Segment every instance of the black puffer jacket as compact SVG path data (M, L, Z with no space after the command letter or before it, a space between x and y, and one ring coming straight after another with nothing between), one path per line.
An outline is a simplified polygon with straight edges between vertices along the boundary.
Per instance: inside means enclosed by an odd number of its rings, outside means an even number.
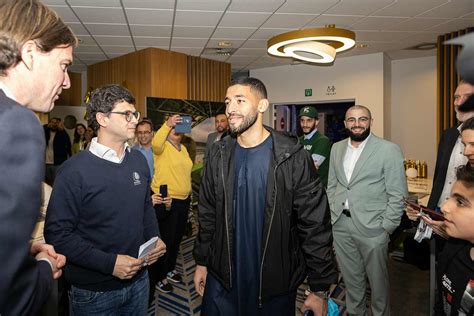
M262 245L259 298L260 304L272 297L294 291L308 275L308 282L313 291L327 290L331 284L338 281L332 249L332 238L329 209L326 194L309 155L295 137L291 138L267 128L271 133L273 140L273 154L269 168ZM199 208L199 230L194 249L196 264L206 266L209 272L228 290L232 287L233 220L234 154L236 139L229 136L213 144L206 164L200 189Z

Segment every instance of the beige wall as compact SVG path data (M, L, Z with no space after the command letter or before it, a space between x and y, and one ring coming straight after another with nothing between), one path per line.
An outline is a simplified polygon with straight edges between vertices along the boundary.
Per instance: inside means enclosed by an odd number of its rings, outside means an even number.
M283 66L251 70L250 75L260 79L264 82L268 90L270 103L327 101L346 100L355 100L356 104L361 104L370 108L375 119L373 129L374 133L382 137L384 136L383 123L384 108L383 65L383 53L374 54L336 59L334 66L316 66L303 64L290 66ZM268 112L265 117L265 123L272 125L273 112ZM327 95L327 86L336 86L336 95ZM304 97L305 88L313 88L313 97Z
M436 98L437 92L436 82L437 78L436 71L436 56L428 57L398 60L392 61L392 109L390 117L392 126L391 131L391 140L400 145L404 153L406 158L425 160L428 164L429 176L432 178L436 160L437 141L436 136Z
M392 61L382 53L344 58L338 58L333 66L327 67L304 65L284 66L252 70L249 75L261 79L268 88L270 103L330 101L355 99L356 103L368 106L372 111L374 119L373 131L377 135L397 143L403 150L405 157L427 161L429 168L429 175L432 176L436 158L436 57L430 57L407 59ZM265 115L265 124L273 125L273 114L271 109ZM328 96L326 90L328 85L336 86L336 95ZM304 88L313 88L313 97L304 97Z

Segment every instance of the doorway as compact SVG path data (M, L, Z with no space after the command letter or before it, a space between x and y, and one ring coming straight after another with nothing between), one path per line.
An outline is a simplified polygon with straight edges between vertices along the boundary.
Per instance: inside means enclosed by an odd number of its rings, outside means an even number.
M305 106L313 106L318 112L319 123L318 126L318 131L322 134L327 136L333 144L347 137L344 124L345 113L349 107L355 105L355 100L341 100L333 102L296 103L290 103L274 104L274 111L275 115L274 126L276 130L288 132L300 136L304 135L299 124L298 114L301 108Z

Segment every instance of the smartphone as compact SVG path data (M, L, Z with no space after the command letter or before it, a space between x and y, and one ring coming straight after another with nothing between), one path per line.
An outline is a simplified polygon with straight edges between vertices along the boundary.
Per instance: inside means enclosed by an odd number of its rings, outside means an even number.
M175 128L175 132L178 133L184 134L187 133L191 133L192 117L190 116L181 116L182 121L181 122L176 124Z
M408 200L404 198L404 200L405 204L409 205L414 209L418 211L420 211L430 216L430 218L436 221L444 221L445 219L442 213L430 209L416 203L412 201Z
M167 197L168 195L168 191L167 184L162 184L161 186L160 184L159 192L163 198Z

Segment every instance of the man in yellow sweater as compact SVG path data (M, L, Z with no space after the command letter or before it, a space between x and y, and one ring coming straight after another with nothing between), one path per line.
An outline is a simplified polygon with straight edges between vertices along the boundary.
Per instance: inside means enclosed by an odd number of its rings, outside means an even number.
M174 270L180 243L184 233L187 221L190 203L191 183L191 172L193 164L185 146L181 144L183 134L175 133L175 126L183 119L178 115L173 115L164 123L154 136L152 143L155 170L151 186L152 191L159 194L161 185L167 185L168 197L160 196L162 200L155 205L155 208L162 239L167 244L167 254L149 269L150 275L150 298L153 298L155 284L157 283L159 291L166 293L172 292L173 288L169 282L180 283L182 280L181 276ZM171 208L166 208L167 198L172 198Z

